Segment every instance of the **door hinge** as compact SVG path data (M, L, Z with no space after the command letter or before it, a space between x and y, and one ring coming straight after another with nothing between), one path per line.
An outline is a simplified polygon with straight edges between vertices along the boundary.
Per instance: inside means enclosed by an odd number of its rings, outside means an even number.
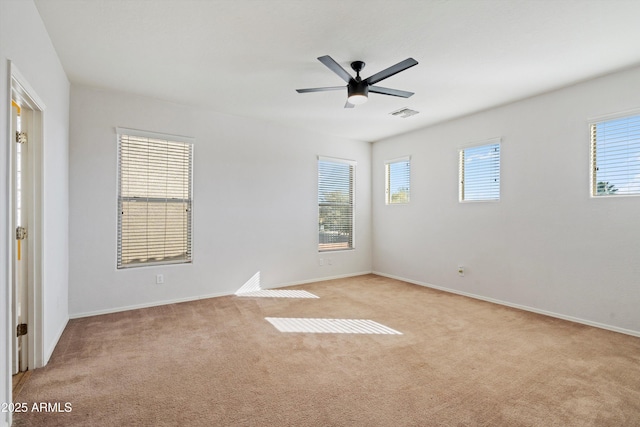
M16 142L21 144L26 143L27 143L27 136L26 132L17 132L16 130Z
M16 240L23 240L27 238L27 231L25 227L20 226L16 228Z
M19 337L27 334L28 332L28 328L26 323L22 323L17 325L17 329L16 336Z

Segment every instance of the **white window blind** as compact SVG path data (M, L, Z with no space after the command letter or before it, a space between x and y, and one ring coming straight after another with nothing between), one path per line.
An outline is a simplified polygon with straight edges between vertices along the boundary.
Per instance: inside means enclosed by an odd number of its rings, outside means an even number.
M410 199L410 156L398 159L390 160L385 162L386 190L386 204L398 204L409 203Z
M636 115L599 122L591 125L591 148L592 170L591 190L593 196L606 196L640 194L640 115Z
M117 267L122 268L153 264L188 263L192 260L191 241L192 217L192 171L193 147L192 143L146 136L142 133L136 134L118 129L119 137L118 164L119 168L118 197L118 234Z
M319 217L319 251L326 251L352 249L354 245L354 206L355 162L343 160L319 157L318 162L318 195Z
M500 200L500 142L481 145L466 148L459 150L459 176L460 180L459 193L459 201L477 201Z

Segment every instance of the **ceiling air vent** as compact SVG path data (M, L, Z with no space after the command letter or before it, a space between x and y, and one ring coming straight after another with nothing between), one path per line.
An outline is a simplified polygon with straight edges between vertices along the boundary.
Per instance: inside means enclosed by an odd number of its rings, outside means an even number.
M418 114L418 111L410 109L406 107L405 107L390 113L391 115L402 118L407 118L412 116Z

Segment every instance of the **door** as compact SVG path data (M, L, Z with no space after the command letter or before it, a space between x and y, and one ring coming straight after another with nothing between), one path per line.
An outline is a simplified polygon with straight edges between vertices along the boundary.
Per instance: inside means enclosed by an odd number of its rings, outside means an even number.
M29 261L28 234L29 226L28 221L29 197L28 190L30 186L27 181L30 175L28 169L28 136L27 132L29 115L16 99L12 99L11 142L14 146L12 151L12 195L13 223L12 229L14 233L12 237L13 242L12 260L13 264L12 273L12 290L13 326L12 330L13 338L13 361L12 365L14 374L28 369L28 307Z

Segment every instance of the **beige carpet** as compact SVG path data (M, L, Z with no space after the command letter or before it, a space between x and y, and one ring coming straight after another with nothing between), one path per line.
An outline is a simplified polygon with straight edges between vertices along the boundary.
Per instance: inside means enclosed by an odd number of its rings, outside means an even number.
M72 412L27 412L14 415L15 426L543 426L640 426L640 339L487 303L372 275L293 287L314 293L320 299L264 298L231 296L73 320L67 327L47 367L34 371L15 401L28 403L58 403L63 411L68 401ZM280 333L265 317L369 319L403 333L399 335Z

